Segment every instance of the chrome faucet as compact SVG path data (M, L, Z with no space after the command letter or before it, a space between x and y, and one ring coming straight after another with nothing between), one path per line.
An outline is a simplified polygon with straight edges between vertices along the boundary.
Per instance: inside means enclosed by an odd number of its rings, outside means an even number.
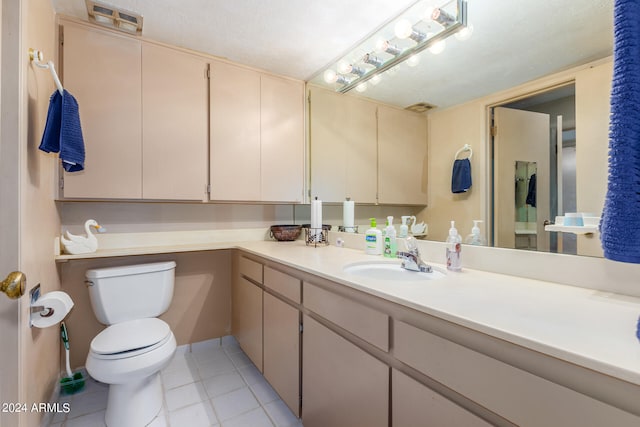
M403 268L411 271L431 273L433 271L432 267L428 265L421 260L415 237L409 236L406 240L407 251L404 252L400 251L397 252L397 257L403 260L401 266Z

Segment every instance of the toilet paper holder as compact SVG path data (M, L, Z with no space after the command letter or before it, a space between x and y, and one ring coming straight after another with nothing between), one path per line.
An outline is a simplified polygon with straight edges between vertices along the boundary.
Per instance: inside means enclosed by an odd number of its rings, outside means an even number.
M69 312L73 306L73 302L69 296L64 292L56 291L45 294L41 299L40 290L40 283L30 290L31 299L30 308L30 327L35 327L40 328L52 326L63 320Z
M55 311L53 308L40 305L38 306L33 306L33 304L30 308L30 313L33 314L39 313L41 317L49 317L53 315Z

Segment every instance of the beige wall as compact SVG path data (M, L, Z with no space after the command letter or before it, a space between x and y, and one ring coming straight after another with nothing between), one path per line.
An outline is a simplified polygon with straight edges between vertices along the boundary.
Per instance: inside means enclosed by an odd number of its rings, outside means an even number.
M59 265L59 270L62 281L62 290L68 293L76 304L66 321L70 340L72 370L84 365L91 340L106 327L97 321L91 307L88 292L84 283L86 269L99 268L172 260L176 261L176 280L173 299L168 311L159 317L168 323L176 338L178 345L202 341L230 334L231 310L231 250L226 250L185 253L70 261Z
M487 107L498 105L572 81L576 81L576 116L578 169L577 180L577 211L601 213L606 190L608 163L608 129L612 58L608 58L559 73L498 93L454 107L429 113L429 206L420 213L420 218L429 224L429 240L446 240L450 219L456 220L457 227L463 238L470 232L472 219L485 219L482 229L486 233L487 227L489 187L488 168L488 156L489 148ZM451 171L454 153L466 142L473 146L472 174L473 186L468 193L457 195L450 193ZM578 254L602 256L599 235L589 237L579 237Z
M20 228L21 242L21 268L27 276L29 288L40 282L42 293L58 290L60 286L51 250L51 242L59 230L60 225L54 200L54 170L57 164L57 156L40 152L38 148L46 119L49 98L54 89L53 79L48 71L37 68L29 63L28 47L43 50L46 60L56 58L55 16L50 2L38 0L22 1L22 46L21 59L24 63L22 94L24 98L22 128L25 136L21 156L21 200L20 204L21 214ZM29 300L27 294L21 301L21 353L22 363L20 377L23 392L20 401L29 403L49 401L57 381L60 370L59 347L59 330L56 326L45 329L29 329ZM31 426L39 425L42 414L34 412L25 414L20 425Z
M483 203L485 192L483 183L485 175L485 156L486 150L482 136L484 132L485 110L482 102L476 101L440 111L436 111L428 115L428 206L419 216L419 221L424 220L429 226L429 240L444 241L448 234L451 220L455 220L458 232L464 237L471 232L472 220L483 219ZM451 193L451 176L455 153L465 144L470 144L473 150L471 162L472 186L468 192L456 194ZM482 231L487 228L483 224ZM461 154L459 158L466 156Z

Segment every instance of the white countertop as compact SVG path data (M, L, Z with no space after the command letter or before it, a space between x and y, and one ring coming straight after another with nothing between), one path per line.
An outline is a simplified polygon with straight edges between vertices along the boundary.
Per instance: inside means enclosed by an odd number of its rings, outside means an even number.
M464 268L462 272L446 272L445 278L424 282L396 282L358 277L344 272L344 266L355 262L385 260L382 256L365 255L363 251L332 246L307 247L303 241L287 242L265 241L265 230L248 230L243 233L213 232L208 236L199 233L154 233L113 236L113 244L106 240L101 241L101 248L96 253L80 255L56 255L57 262L79 259L238 248L273 261L310 273L504 340L640 386L640 343L636 337L636 327L640 313L640 298L596 290ZM144 246L128 247L129 239ZM437 270L446 271L443 265L431 263ZM244 238L236 242L230 236ZM616 265L616 269L625 272L624 268Z
M305 246L302 241L290 242L247 242L239 244L239 248L260 256L328 279L472 329L594 370L635 384L640 385L640 343L636 337L636 326L640 312L640 299L611 293L498 274L466 269L459 273L447 271L446 277L434 281L392 283L384 280L364 279L344 272L343 267L348 264L385 258L367 255L360 251L332 246L314 248ZM446 266L433 264L437 269L444 270Z

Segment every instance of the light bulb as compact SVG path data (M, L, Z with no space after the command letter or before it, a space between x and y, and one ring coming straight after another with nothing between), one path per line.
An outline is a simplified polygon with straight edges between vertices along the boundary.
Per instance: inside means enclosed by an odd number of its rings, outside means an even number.
M444 39L438 41L431 45L428 49L431 53L435 55L439 54L445 50L446 44L445 40Z
M338 73L343 74L347 74L351 73L353 67L352 66L352 65L346 62L343 61L339 63L337 67Z
M409 67L414 67L418 65L420 61L419 56L416 54L412 54L406 61L406 62Z
M375 49L378 52L385 52L389 43L388 42L387 40L381 39L376 40Z
M400 39L404 39L409 38L413 31L412 25L410 21L406 19L402 19L395 24L394 31L396 36Z
M462 28L462 29L455 33L455 37L461 41L468 40L471 36L473 32L473 25L469 24L467 26Z
M362 82L364 83L361 83L356 86L356 90L361 93L366 91L367 87L367 83L366 82Z
M426 9L422 19L427 22L431 21L432 19L432 15L434 11L435 7L433 6L428 6Z
M374 75L369 81L372 85L376 86L381 80L381 76L378 74L376 75Z
M338 77L336 72L332 69L328 69L324 71L323 75L325 82L330 83L334 83L336 82Z

